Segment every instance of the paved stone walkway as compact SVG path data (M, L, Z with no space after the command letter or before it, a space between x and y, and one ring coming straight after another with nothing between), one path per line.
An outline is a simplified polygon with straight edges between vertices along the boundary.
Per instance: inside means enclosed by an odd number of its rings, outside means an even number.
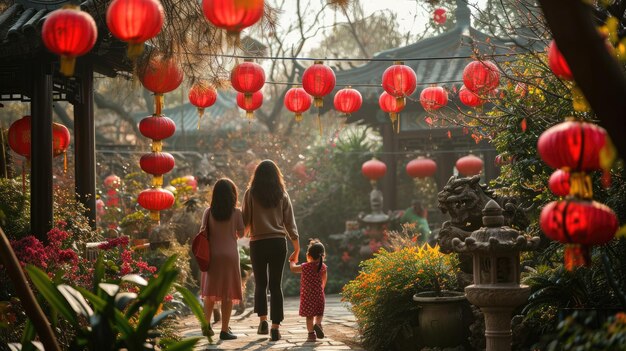
M208 344L207 340L203 339L195 350L320 350L362 350L357 341L357 328L354 316L340 300L340 295L328 295L326 299L325 316L323 322L326 337L314 343L306 342L307 334L305 318L298 316L299 297L285 297L285 318L280 328L282 339L276 342L270 341L269 336L255 334L260 320L249 308L241 315L232 317L230 325L233 333L239 337L235 340L219 341L220 322L213 325L216 334L213 338L213 344ZM180 332L185 337L202 335L198 322L192 315L181 320Z

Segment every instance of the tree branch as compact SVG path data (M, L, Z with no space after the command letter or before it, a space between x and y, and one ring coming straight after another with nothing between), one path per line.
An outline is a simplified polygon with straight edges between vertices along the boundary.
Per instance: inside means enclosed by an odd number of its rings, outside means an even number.
M105 98L104 96L97 92L94 92L94 101L98 108L111 110L116 113L119 117L130 125L136 135L141 135L137 124L128 112L123 107L116 103Z

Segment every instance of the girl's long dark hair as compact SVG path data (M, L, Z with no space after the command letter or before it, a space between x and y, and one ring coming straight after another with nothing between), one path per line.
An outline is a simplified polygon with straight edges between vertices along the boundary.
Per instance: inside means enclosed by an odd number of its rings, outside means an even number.
M213 188L212 197L210 207L210 212L214 219L218 221L226 221L230 219L237 202L238 193L236 185L228 178L222 178L216 182Z
M285 193L285 187L282 173L275 163L270 160L263 160L256 168L254 174L250 181L249 186L250 191L254 199L260 203L264 208L273 208L278 206Z
M317 270L319 272L321 269L324 262L325 252L325 248L323 244L317 239L310 239L307 251L307 254L317 261L319 258L319 262Z

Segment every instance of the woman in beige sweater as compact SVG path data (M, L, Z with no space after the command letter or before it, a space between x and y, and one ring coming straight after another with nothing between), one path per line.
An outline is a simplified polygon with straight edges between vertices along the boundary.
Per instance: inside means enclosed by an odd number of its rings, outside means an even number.
M260 318L258 334L268 334L267 307L267 291L269 287L270 298L271 340L275 341L280 339L279 326L284 317L283 308L282 277L283 269L287 253L287 238L291 241L295 251L289 257L289 261L297 261L300 249L296 224L290 199L286 191L281 171L272 160L264 160L256 168L245 193L242 208L244 223L250 236L250 255L255 281L255 291L254 310Z

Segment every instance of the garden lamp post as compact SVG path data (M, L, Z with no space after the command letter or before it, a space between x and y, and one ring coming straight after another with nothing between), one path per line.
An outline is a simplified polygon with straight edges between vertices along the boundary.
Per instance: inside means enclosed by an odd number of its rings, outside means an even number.
M463 241L458 238L451 240L454 252L473 254L473 284L465 287L465 294L469 302L479 307L485 316L486 351L500 351L511 350L512 333L511 328L511 314L514 308L524 303L530 294L530 287L520 284L520 252L534 250L539 244L539 237L529 238L523 235L517 230L504 225L503 210L494 200L490 200L483 210L483 227L475 231Z

